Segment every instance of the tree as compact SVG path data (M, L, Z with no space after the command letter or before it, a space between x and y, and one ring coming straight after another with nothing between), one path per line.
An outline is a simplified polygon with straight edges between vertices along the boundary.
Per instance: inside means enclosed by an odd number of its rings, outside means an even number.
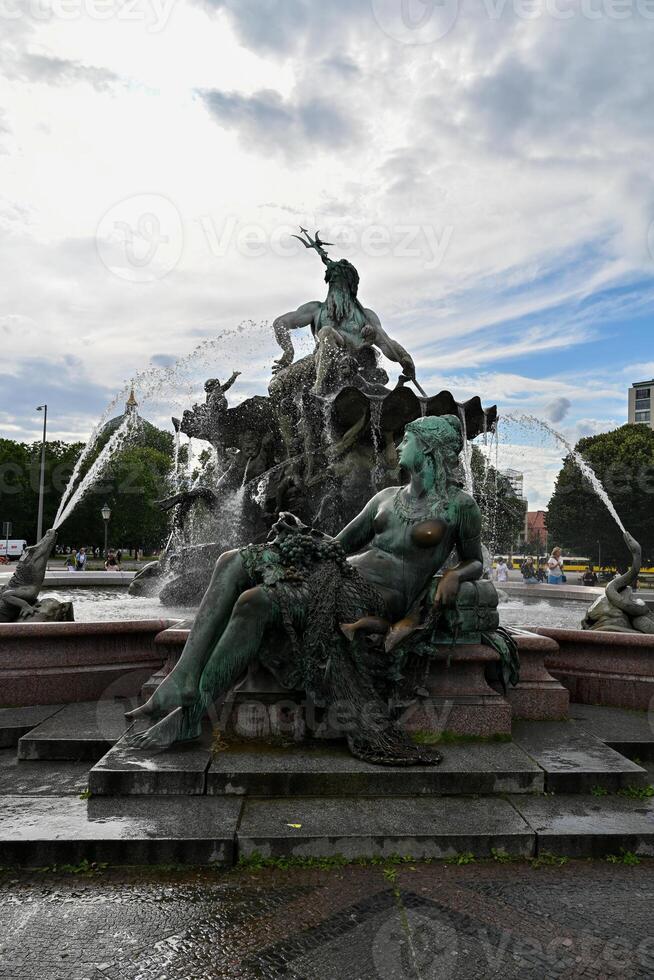
M472 445L471 461L474 495L482 513L482 541L494 555L502 551L515 552L520 533L524 530L526 504L515 492L508 478L495 469L492 465L485 463L483 454L477 446Z
M30 444L16 442L12 440L0 439L0 520L12 522L12 536L33 542L36 535L41 455L41 442ZM59 441L46 442L44 494L44 528L52 526L61 495L68 482L76 459L82 448L82 443L69 444Z
M141 419L137 431L126 447L110 460L103 473L61 526L59 540L63 545L94 547L103 545L104 529L100 511L106 501L112 508L110 535L112 543L124 547L158 548L164 541L167 533L168 518L156 505L156 501L167 494L167 480L172 468L174 441L170 433L160 430ZM41 442L28 444L0 438L0 521L12 522L12 536L34 542L36 534L41 450ZM59 441L46 442L44 510L44 528L51 527L63 493L83 447L82 443L69 444ZM86 474L108 439L111 432L105 431L80 472L80 479Z
M110 544L130 548L143 548L147 553L158 549L164 545L168 529L168 515L156 506L156 501L165 495L166 483L172 467L171 457L158 449L148 447L136 446L122 451L110 463L103 482L107 485L106 499L112 510L110 529Z
M641 544L645 562L650 563L654 557L654 522L653 518L654 486L654 431L642 424L628 424L607 433L581 439L575 448L589 464L603 485L624 524ZM570 455L563 462L548 509L547 524L550 541L566 550L597 559L600 547L602 563L625 563L628 553L620 530L606 507L583 476Z

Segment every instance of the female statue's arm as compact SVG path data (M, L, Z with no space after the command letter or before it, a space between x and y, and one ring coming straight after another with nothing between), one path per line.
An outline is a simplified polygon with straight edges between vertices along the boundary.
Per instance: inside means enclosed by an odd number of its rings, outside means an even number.
M435 598L435 604L449 604L454 600L462 582L478 580L483 572L483 557L481 547L481 513L476 503L472 498L468 498L462 505L457 536L455 542L459 559L459 563L445 572L439 584Z
M371 541L374 536L374 519L377 508L378 499L382 494L378 494L369 501L361 512L343 529L334 538L341 544L347 555L355 554Z

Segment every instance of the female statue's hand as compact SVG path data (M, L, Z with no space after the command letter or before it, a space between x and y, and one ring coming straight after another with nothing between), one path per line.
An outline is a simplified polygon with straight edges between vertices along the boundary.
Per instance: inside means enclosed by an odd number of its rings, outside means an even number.
M454 601L459 590L459 581L458 576L454 570L449 570L444 574L439 583L434 600L434 606L451 605Z

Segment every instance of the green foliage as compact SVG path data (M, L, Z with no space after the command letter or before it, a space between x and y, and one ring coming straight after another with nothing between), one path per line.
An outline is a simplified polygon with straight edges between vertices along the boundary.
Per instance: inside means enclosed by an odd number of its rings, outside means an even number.
M111 506L112 514L109 530L109 545L122 548L141 547L150 552L163 545L168 529L168 517L156 505L156 501L165 495L167 479L172 468L173 436L143 421L131 443L111 460L102 475L59 530L59 543L73 547L104 547L104 525L99 511L105 502ZM12 537L33 543L36 537L41 445L21 443L0 438L0 521L12 521ZM44 511L44 528L51 527L62 495L84 444L53 441L46 444ZM82 477L94 462L111 433L107 429L80 473Z
M641 859L634 853L621 848L619 855L611 854L606 855L605 859L608 863L615 864L621 864L627 866L635 866L641 864Z
M341 854L337 855L321 857L302 857L298 856L278 857L265 857L255 851L250 856L240 856L237 866L238 870L261 870L267 868L273 868L284 870L303 868L312 868L326 870L343 867L351 862Z
M26 444L7 439L0 439L0 520L12 522L12 537L34 542L36 533L41 454L41 443ZM61 495L67 484L75 462L83 447L82 443L67 444L60 441L46 442L45 466L44 529L52 526Z
M447 859L446 863L456 865L466 865L476 863L476 856L471 852L462 852L452 857Z
M62 873L85 876L90 876L100 874L108 868L108 862L89 862L88 859L84 859L77 864L54 864L34 869L42 873Z
M525 518L525 502L517 496L507 477L500 473L491 465L485 466L483 454L477 446L472 445L471 466L475 498L480 508L482 516L483 540L493 553L514 551L520 533L524 530Z
M91 796L92 795L89 787L86 787L83 791L83 792L79 794L79 799L84 800L88 800Z
M642 545L644 565L654 560L654 523L651 518L654 499L654 432L648 426L631 424L606 433L581 439L575 447L588 462L604 486L624 524ZM603 563L629 564L630 557L620 531L605 506L589 485L571 458L566 458L556 481L555 489L549 504L547 523L551 543L571 552L597 558L599 540Z
M643 787L633 786L629 786L618 790L616 795L632 799L637 799L642 800L654 797L654 788L651 784Z
M412 733L411 737L414 744L425 745L450 744L460 744L493 743L510 742L513 737L509 734L505 734L499 733L487 736L483 736L460 734L455 733L449 730L444 730L441 732L419 731Z
M608 790L604 787L600 785L596 785L591 788L591 794L596 797L602 797L608 795Z
M564 866L568 861L568 857L561 855L556 855L550 852L545 851L540 853L537 857L530 860L532 868L537 869L543 867L557 867Z
M491 856L493 861L501 864L512 863L520 858L510 854L501 848L491 848Z

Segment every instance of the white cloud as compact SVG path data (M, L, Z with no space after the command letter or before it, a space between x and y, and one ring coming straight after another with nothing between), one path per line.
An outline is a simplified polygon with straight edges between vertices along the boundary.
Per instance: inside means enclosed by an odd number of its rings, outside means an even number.
M324 293L321 264L299 247L284 258L293 226L307 222L338 238L333 254L350 256L361 272L361 297L416 357L422 382L543 414L552 403L572 402L565 420L573 432L620 421L625 395L627 349L604 371L583 370L583 348L598 338L606 321L652 308L652 286L610 293L654 273L646 241L654 203L650 164L654 126L648 102L654 77L650 54L652 25L641 21L522 21L507 13L490 21L482 3L464 4L453 30L435 45L399 44L379 29L368 0L316 4L299 0L221 0L199 5L178 0L158 23L154 4L141 4L145 19L9 21L0 48L0 144L1 228L0 326L6 371L23 378L36 352L56 371L62 357L75 356L86 387L111 392L142 367L191 351L197 342L251 318L258 323ZM107 270L97 253L97 226L118 201L161 194L180 213L183 239L179 262L166 278L147 283L128 282ZM263 391L276 345L263 329L217 346L208 373L247 367L249 387ZM569 351L570 373L538 370L539 358ZM387 237L384 249L368 235L377 226ZM81 431L96 409L79 408ZM500 363L519 358L522 366L513 374ZM260 255L246 242L261 235ZM189 397L187 378L175 398Z

